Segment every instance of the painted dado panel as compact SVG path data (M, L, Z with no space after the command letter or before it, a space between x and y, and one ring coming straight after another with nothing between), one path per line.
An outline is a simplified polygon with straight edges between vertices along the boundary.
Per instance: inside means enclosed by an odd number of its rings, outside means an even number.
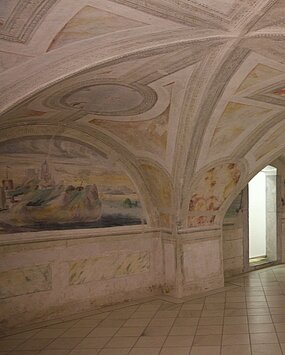
M77 231L46 232L18 234L7 237L0 236L0 331L9 328L47 319L55 319L68 315L127 300L158 294L163 284L163 266L160 233L156 231L138 228L134 226L109 230L103 229L94 234L93 229ZM22 236L14 241L16 237Z
M91 259L85 259L69 263L69 285L77 285L99 280L106 280L133 274L136 274L149 271L150 267L150 251L141 251L143 252L129 253L124 252L120 253L115 253Z
M3 272L0 272L0 299L8 298L10 297L50 290L52 286L52 277L50 265L35 265L35 266L27 268L16 269Z
M221 272L220 251L220 240L210 240L208 241L198 242L185 245L183 250L183 254L184 276L186 282L207 278L220 273Z

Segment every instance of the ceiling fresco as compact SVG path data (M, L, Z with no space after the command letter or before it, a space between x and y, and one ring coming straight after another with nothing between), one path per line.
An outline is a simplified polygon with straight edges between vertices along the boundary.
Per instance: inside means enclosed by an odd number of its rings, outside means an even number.
M155 226L186 228L217 225L231 202L251 176L284 150L285 73L285 26L284 19L285 3L281 0L179 0L157 0L140 2L136 0L12 0L0 2L0 131L0 181L9 180L6 173L17 175L19 180L12 182L18 187L25 186L26 171L37 170L46 160L55 177L58 169L65 169L56 178L56 186L62 181L64 194L69 185L78 188L71 175L79 181L83 174L74 166L80 161L86 173L82 186L96 185L100 203L104 205L105 182L112 185L110 191L124 192L116 195L121 207L133 212L130 220ZM107 165L102 160L87 155L86 144L91 144L95 155L103 152ZM56 152L63 145L67 150L61 157ZM6 228L13 224L6 211ZM114 207L114 215L123 214ZM36 228L30 224L19 228ZM39 181L36 185L43 186L43 182ZM53 137L48 140L43 135Z

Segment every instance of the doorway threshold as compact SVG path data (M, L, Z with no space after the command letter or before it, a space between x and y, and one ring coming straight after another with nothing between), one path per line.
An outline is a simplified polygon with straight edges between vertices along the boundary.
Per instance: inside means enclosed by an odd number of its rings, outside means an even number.
M259 256L261 257L257 257L251 258L249 260L249 266L250 270L252 270L267 267L271 266L276 264L276 261L269 260L267 256Z

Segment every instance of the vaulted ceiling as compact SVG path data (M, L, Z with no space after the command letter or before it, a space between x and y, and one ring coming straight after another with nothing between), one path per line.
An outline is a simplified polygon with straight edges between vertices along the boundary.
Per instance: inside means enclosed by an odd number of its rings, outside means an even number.
M146 206L151 224L183 228L219 224L230 202L256 172L283 152L285 148L285 31L285 0L55 0L2 0L0 4L0 112L0 142L27 136L49 136L62 135L94 146L120 162L136 185Z

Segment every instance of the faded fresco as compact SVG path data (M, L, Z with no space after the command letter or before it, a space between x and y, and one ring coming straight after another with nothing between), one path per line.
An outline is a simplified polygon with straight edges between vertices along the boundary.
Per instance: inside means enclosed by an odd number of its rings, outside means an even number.
M0 233L10 233L28 231L106 227L140 224L143 220L141 204L133 184L127 175L123 172L119 166L111 161L101 152L69 140L58 137L56 138L26 138L19 141L9 141L0 145Z
M193 226L208 225L214 223L216 211L218 211L239 182L241 174L239 167L234 163L228 163L211 168L203 175L195 187L189 205L189 210L188 225Z

